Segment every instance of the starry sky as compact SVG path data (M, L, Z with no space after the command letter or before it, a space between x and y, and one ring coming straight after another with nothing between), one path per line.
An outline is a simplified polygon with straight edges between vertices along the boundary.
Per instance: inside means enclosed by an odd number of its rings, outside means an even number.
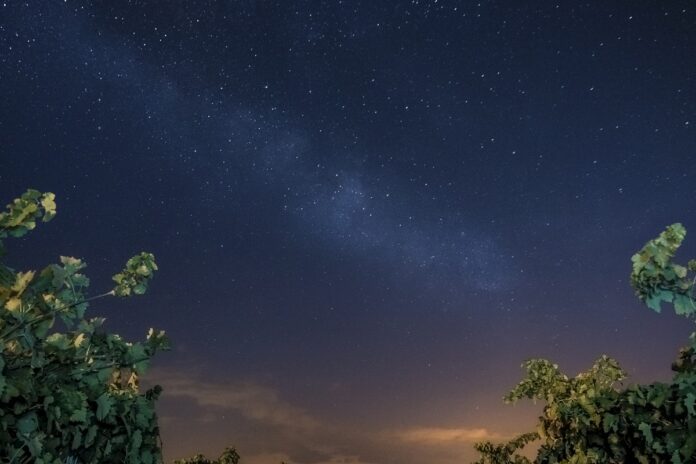
M502 439L533 429L540 405L504 405L501 398L522 377L522 360L548 356L573 375L606 352L618 359L634 381L668 380L670 363L694 327L671 313L656 315L639 303L629 286L630 256L667 225L679 221L696 232L696 6L690 1L553 2L416 0L410 1L191 0L187 1L4 1L0 5L0 201L4 204L30 187L57 194L58 217L23 239L8 242L10 264L17 268L40 268L63 254L87 260L94 294L110 289L110 278L130 256L145 249L154 253L161 268L146 297L100 301L90 308L91 314L108 317L107 329L140 340L151 326L168 331L175 349L157 356L148 381L164 385L164 396L158 405L166 460L203 452L216 457L225 445L236 445L245 464L362 464L461 463L474 458L473 441ZM696 256L696 241L686 239L682 260Z

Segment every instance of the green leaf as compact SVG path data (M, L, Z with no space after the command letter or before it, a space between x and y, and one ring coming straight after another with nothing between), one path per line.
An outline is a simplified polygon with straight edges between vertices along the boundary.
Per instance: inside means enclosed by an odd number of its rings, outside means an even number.
M674 264L672 267L673 271L674 271L676 276L680 278L682 278L686 277L687 273L687 268L683 266Z
M97 425L91 425L88 429L86 434L85 436L84 443L86 447L90 447L93 444L97 434Z
M36 457L42 452L43 448L43 442L38 436L34 436L29 439L24 441L29 450L32 456Z
M674 450L671 457L671 463L674 464L683 464L683 462L680 455L679 450Z
M148 450L144 450L141 452L140 459L142 464L154 464L154 462L152 453Z
M131 437L131 450L139 450L142 444L142 432L138 429L136 429L133 433Z
M685 444L681 447L680 451L683 457L688 461L685 462L692 462L691 460L696 452L696 434L691 434L686 440Z
M696 416L696 411L694 407L696 403L696 396L692 393L688 393L685 398L684 403L690 416Z
M128 363L132 364L133 368L138 375L143 374L147 368L149 364L149 356L146 351L145 347L141 343L136 343L128 348Z
M71 446L71 450L75 450L81 447L82 443L82 432L78 429L73 429L73 438Z
M649 445L652 444L653 440L652 430L650 425L644 422L641 422L638 427L638 429L642 432L644 436L646 441Z
M70 345L69 339L67 335L62 333L54 333L47 337L45 340L46 345L60 351L67 350Z
M111 367L107 367L105 368L99 369L96 374L99 381L99 382L104 383L108 381L111 377L114 369Z
M72 412L69 418L71 422L81 422L83 423L87 421L87 413L86 408L82 407Z
M607 413L603 416L602 422L603 430L606 434L607 433L614 428L614 426L617 422L617 417L614 415Z
M23 415L17 422L17 428L19 432L25 435L29 435L38 429L38 419L36 413L33 411Z
M675 312L679 315L691 315L696 311L696 307L694 303L690 297L686 295L682 294L674 294L674 304Z
M669 291L663 290L659 290L649 297L646 301L647 306L655 311L655 312L660 313L661 311L661 301L671 302L673 298L673 293Z
M96 415L98 420L103 421L108 415L111 409L115 402L108 392L104 392L97 400L97 410Z

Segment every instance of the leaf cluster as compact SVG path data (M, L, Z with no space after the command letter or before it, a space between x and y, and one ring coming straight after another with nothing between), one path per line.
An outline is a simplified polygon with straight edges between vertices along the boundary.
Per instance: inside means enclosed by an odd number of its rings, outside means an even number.
M20 237L26 234L30 230L34 230L36 223L40 218L44 223L50 221L56 214L55 194L49 192L43 193L33 189L29 189L18 198L14 199L11 203L6 206L6 212L0 212L0 238L13 237Z
M158 268L155 262L154 257L151 253L142 252L128 260L123 271L113 276L113 280L117 284L113 291L116 296L122 297L129 296L133 294L140 295L146 292L148 283Z
M691 295L693 289L694 281L687 275L689 271L696 271L696 260L691 260L687 267L671 262L674 255L681 244L686 234L685 229L679 222L671 225L656 238L650 241L637 253L632 256L632 263L631 284L640 300L645 302L647 306L659 313L661 309L661 302L672 303L677 314L691 316L696 312L696 307Z
M124 270L115 276L116 288L94 298L85 296L90 282L83 272L86 264L75 258L61 257L59 264L52 264L40 271L17 272L0 260L0 441L0 462L41 464L71 462L94 463L158 463L162 461L157 420L154 405L161 391L159 385L141 395L138 385L139 376L144 373L152 356L159 350L169 348L165 334L151 329L143 343L132 343L102 330L103 318L84 318L89 300L112 295L143 294L156 267L152 254L143 253L129 260ZM0 213L0 238L18 237L33 229L38 219L49 220L55 215L54 194L30 190L9 205L6 212ZM60 320L65 330L60 332L55 325Z
M481 454L481 458L472 464L531 464L531 461L526 457L515 453L529 443L539 439L539 435L535 432L520 435L507 443L498 444L494 444L488 441L474 444L475 450Z

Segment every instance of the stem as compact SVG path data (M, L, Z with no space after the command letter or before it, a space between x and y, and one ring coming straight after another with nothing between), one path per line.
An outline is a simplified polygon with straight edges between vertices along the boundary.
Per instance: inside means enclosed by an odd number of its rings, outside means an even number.
M74 303L64 309L68 309L78 304L91 301L102 298L108 296L114 296L115 294L115 289L114 291L113 289L108 292L103 293L86 299L80 302Z
M26 445L26 443L23 443L21 447L17 449L15 453L9 463L10 464L12 464L15 460L15 459L19 453Z
M42 322L55 316L56 313L60 311L67 310L78 305L108 296L114 296L116 291L112 290L111 291L82 300L63 307L54 309L51 313L44 314L30 321L21 323L11 327L0 335L0 340L3 340L11 335L16 331L22 328L26 325L33 325Z

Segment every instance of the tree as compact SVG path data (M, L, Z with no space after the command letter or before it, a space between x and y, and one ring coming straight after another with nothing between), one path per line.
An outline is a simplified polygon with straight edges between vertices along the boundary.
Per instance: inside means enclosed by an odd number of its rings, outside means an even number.
M9 205L0 215L0 399L0 462L19 463L56 464L65 462L150 464L162 462L158 426L154 406L162 387L156 386L141 395L137 380L145 371L153 355L159 350L169 349L165 333L151 329L143 343L128 343L118 335L102 331L103 318L84 319L89 302L104 297L125 297L144 293L157 267L152 253L141 253L128 260L124 269L113 277L115 285L109 292L88 298L86 293L90 280L82 273L86 263L71 257L60 257L60 264L51 264L38 273L33 271L17 272L4 264L5 252L2 240L22 236L36 227L38 221L49 222L56 214L55 195L29 190ZM64 331L56 330L56 321L61 321Z
M678 464L696 461L696 331L690 336L690 344L681 350L671 368L676 373L670 384L632 385L622 391L618 386L626 376L616 361L603 355L590 370L571 378L561 373L556 365L545 359L531 359L522 364L528 374L504 399L511 404L524 398L546 401L536 433L526 434L506 444L479 443L474 446L482 456L477 464L518 464L530 461L514 452L536 438L542 442L534 463L600 464L634 462L644 464L659 462ZM673 224L632 257L631 283L639 299L656 312L660 312L662 303L671 303L676 313L693 319L696 313L693 297L694 279L690 273L696 272L696 260L690 260L686 267L672 261L687 232L681 224Z

